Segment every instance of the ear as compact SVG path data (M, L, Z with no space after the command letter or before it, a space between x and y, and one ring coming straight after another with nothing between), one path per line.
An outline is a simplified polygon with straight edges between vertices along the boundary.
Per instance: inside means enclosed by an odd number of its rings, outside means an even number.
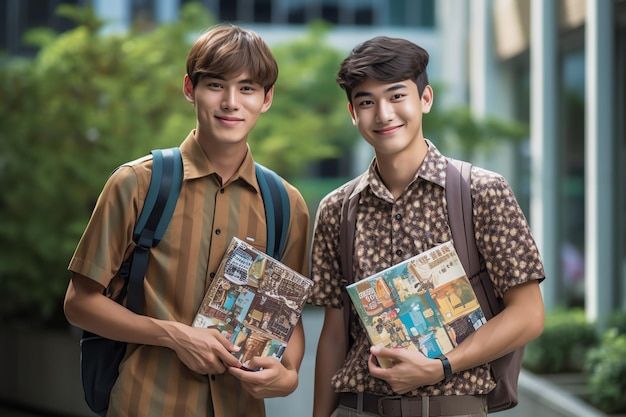
M347 107L351 117L353 125L356 126L357 126L356 113L355 115L354 109L352 105L353 104L349 102L347 105Z
M272 86L265 94L263 106L262 105L261 113L266 113L264 112L268 111L271 106L273 100L274 86Z
M424 90L422 94L421 100L422 104L422 113L429 113L432 107L434 98L434 93L432 87L429 85L427 85Z
M186 74L184 78L183 89L183 93L187 101L192 104L195 104L194 89L193 84L189 76Z

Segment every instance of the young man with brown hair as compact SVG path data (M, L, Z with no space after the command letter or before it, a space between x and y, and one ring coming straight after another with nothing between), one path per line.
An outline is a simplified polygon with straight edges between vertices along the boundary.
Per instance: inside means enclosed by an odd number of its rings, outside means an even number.
M339 245L341 215L346 186L339 187L324 198L317 211L312 250L311 277L316 283L310 303L325 307L325 317L317 352L313 416L317 417L398 416L483 416L487 414L486 395L495 386L488 363L537 337L543 330L543 304L539 286L545 275L539 254L524 216L509 186L501 175L473 166L471 173L471 191L477 244L497 293L504 298L505 309L447 354L447 365L443 359L430 359L418 351L371 346L356 314L351 315L350 333L354 341L349 349L344 329L344 308L352 308L342 304L342 262ZM352 281L357 281L392 266L451 239L445 195L445 178L448 161L424 135L421 118L431 110L434 95L426 73L429 56L424 49L404 39L376 37L356 47L343 62L336 81L346 92L350 117L364 139L373 147L375 158L353 192L358 200L354 246ZM394 365L386 370L377 366L376 357L390 359Z
M254 32L230 25L218 25L205 33L196 41L189 52L183 84L184 98L195 107L197 124L180 146L183 164L183 178L180 195L167 231L158 246L152 249L144 283L144 315L137 315L103 295L104 287L116 292L121 287L120 266L134 248L132 233L144 201L151 175L152 159L144 158L117 170L106 183L84 234L69 265L72 274L65 301L66 316L72 324L107 338L127 342L128 349L110 398L108 416L151 416L265 416L263 398L286 396L295 390L304 348L303 324L297 324L281 362L271 357L253 358L249 367L261 367L262 371L250 372L239 369L241 364L232 354L238 348L216 330L190 327L203 297L233 236L245 240L261 250L266 250L266 221L263 203L247 139L259 116L270 108L278 72L277 64L267 44ZM283 181L288 191L291 217L282 262L299 272L306 273L308 262L309 214L303 198L293 186Z

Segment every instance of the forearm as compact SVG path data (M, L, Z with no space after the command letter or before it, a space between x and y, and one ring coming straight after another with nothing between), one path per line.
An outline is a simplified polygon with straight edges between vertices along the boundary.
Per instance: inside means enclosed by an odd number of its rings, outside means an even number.
M511 289L505 296L505 302L506 308L499 314L478 329L447 355L452 367L453 372L459 372L489 362L502 356L533 340L540 335L543 329L544 317L543 303L538 283L531 282Z
M304 353L305 339L303 327L301 319L300 319L294 328L294 329L284 353L281 361L285 368L298 372L303 358Z
M335 392L331 384L331 380L333 376L343 365L345 358L346 346L345 334L343 331L343 311L338 309L330 308L326 308L324 326L319 339L316 356L313 417L326 417L330 416L337 406L339 401L339 394Z
M331 385L331 379L335 372L341 367L342 363L336 360L338 356L332 346L318 344L315 372L314 395L313 417L326 417L330 416L337 406L339 401L339 395L333 389Z
M113 340L118 340L130 343L145 344L171 347L174 340L179 336L177 328L184 325L179 323L160 320L145 316L136 314L112 300L102 295L102 286L88 278L75 275L72 279L67 292L64 305L66 317L70 323L80 328Z
M289 371L282 379L284 386L285 395L286 395L292 392L297 388L299 380L298 375L304 353L305 340L304 339L304 332L301 320L299 320L291 336L281 361L282 365Z

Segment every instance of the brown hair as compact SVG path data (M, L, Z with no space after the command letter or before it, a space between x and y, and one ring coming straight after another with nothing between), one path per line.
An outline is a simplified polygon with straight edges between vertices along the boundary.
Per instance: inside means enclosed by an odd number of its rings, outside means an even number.
M429 52L406 39L377 36L356 46L342 63L339 70L336 81L341 88L345 90L349 101L352 102L351 91L368 78L379 81L394 82L410 79L416 83L420 97L428 83L426 68L429 60Z
M220 24L211 28L196 40L189 52L186 64L187 74L195 87L203 76L212 75L238 75L248 70L251 79L263 86L266 93L274 84L278 76L278 65L268 45L257 33L229 24Z

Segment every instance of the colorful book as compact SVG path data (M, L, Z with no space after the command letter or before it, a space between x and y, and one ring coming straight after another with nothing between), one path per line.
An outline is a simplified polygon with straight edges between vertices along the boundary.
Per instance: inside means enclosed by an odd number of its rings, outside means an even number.
M292 333L301 316L301 312L313 286L313 282L270 256L241 240L235 237L229 245L216 274L207 291L192 325L195 327L216 328L234 344L241 348L239 352L234 353L246 370L250 359L255 356L273 356L280 361Z
M391 348L404 348L418 350L430 358L446 353L460 343L486 321L477 299L452 243L446 242L380 272L347 286L347 290L372 345L381 345ZM390 367L391 363L379 357L380 367Z

